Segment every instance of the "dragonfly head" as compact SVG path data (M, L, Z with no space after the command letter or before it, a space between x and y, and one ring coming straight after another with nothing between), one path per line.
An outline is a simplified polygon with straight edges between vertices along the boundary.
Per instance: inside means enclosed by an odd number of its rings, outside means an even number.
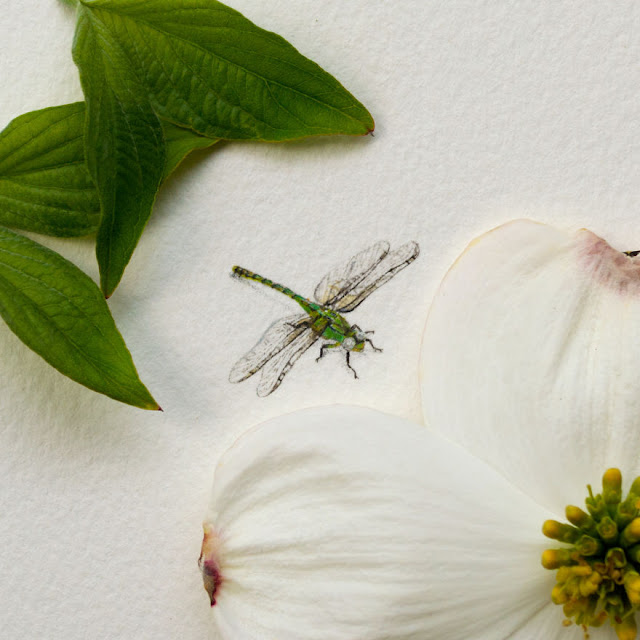
M363 351L365 345L366 335L357 325L353 325L351 329L352 329L352 334L343 341L342 345L345 350L359 352Z
M342 347L347 351L352 351L357 345L356 341L354 337L346 337L342 342Z
M362 331L357 325L353 325L352 328L354 332L354 337L357 343L364 343L367 337L366 332Z

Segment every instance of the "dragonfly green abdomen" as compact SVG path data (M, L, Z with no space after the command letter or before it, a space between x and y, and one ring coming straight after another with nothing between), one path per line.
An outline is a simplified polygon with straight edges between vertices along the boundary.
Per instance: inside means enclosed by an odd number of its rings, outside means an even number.
M323 357L327 350L341 347L346 353L346 363L357 379L357 375L350 362L350 352L362 352L368 342L375 351L382 351L374 346L368 335L374 332L363 332L356 324L352 325L340 314L352 311L373 292L416 258L420 252L416 242L407 243L390 253L387 242L380 242L356 255L346 264L329 272L314 290L314 302L275 282L242 267L234 266L232 270L235 276L255 281L280 292L297 302L306 313L279 320L269 327L259 342L233 366L229 378L231 382L240 382L262 369L262 376L257 395L266 396L277 388L288 371L298 358L319 339L324 340L317 360Z
M290 289L280 284L274 282L266 278L247 269L235 265L232 269L232 273L237 276L255 281L278 291L291 298L297 302L308 312L312 310L317 310L320 306L297 294Z

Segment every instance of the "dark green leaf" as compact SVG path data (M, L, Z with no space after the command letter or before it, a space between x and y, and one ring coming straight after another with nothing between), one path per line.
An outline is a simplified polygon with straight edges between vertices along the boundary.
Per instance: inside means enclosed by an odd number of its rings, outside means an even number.
M84 103L80 102L27 113L16 118L0 134L0 224L54 236L79 236L94 232L99 222L99 204L98 197L84 162L83 138L84 116Z
M314 135L349 134L361 135L373 130L374 125L371 115L341 84L276 34L260 29L233 9L213 0L81 0L84 14L91 13L91 27L97 35L105 62L113 62L114 75L121 73L119 58L127 59L139 82L145 83L148 97L159 115L213 138L279 141Z
M94 233L98 227L100 211L98 195L84 162L84 129L85 107L84 101L26 113L14 119L0 134L0 224L48 235L67 237ZM162 124L167 148L163 177L167 177L191 150L212 146L217 140L204 137L192 131L163 120Z
M88 168L98 190L101 208L101 220L97 235L96 253L100 270L101 287L106 297L110 296L118 284L149 218L156 194L164 174L166 152L162 128L159 120L128 66L125 56L116 44L103 48L104 30L95 24L90 11L80 5L73 52L74 59L78 65L87 108L85 124L85 156Z
M164 173L163 179L166 179L175 169L184 158L193 150L206 148L214 144L219 140L206 137L198 134L192 130L177 126L164 120L161 120L165 137L166 147L166 155Z
M146 409L159 409L157 404L139 378L128 350L115 324L100 290L88 276L58 254L22 236L0 227L0 314L17 336L27 345L63 374L88 387L122 402Z
M341 84L275 34L260 29L237 12L213 0L80 0L73 52L87 104L85 132L85 158L98 190L102 215L97 237L97 252L102 288L108 297L117 286L148 219L168 159L159 117L209 138L245 139L280 141L314 135L345 134L366 134L374 128L370 114Z

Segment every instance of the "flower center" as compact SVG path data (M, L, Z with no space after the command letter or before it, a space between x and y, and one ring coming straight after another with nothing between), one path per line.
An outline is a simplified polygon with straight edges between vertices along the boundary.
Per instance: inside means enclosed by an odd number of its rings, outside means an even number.
M608 469L602 477L603 492L594 496L591 487L587 485L586 511L576 506L566 506L566 517L570 524L547 520L543 525L542 531L545 536L571 546L562 548L545 550L542 555L543 568L557 570L556 583L551 592L551 600L562 607L566 616L565 625L575 623L582 626L587 639L589 627L598 627L609 621L620 640L634 640L637 636L636 611L640 609L640 477L635 479L627 496L622 498L622 477L619 469Z

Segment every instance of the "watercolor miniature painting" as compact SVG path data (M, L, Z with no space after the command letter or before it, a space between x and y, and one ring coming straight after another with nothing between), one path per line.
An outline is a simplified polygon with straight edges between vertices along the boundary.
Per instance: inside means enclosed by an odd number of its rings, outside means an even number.
M257 395L264 398L279 387L284 377L301 355L319 340L323 341L317 361L323 357L329 349L341 348L345 353L346 363L356 379L357 374L350 361L351 353L361 353L368 343L374 351L383 351L374 345L370 337L374 331L364 331L356 324L351 324L342 314L351 312L376 290L417 258L419 254L419 245L412 240L391 251L388 241L380 241L355 255L344 264L329 271L314 289L314 302L279 284L239 266L233 266L233 276L258 282L282 293L298 303L306 313L281 318L270 326L256 345L235 364L230 373L229 380L234 383L246 380L261 370L261 379L257 388Z
M500 2L284 0L0 0L0 82L0 507L0 640L165 640L640 640L640 90L640 2Z

